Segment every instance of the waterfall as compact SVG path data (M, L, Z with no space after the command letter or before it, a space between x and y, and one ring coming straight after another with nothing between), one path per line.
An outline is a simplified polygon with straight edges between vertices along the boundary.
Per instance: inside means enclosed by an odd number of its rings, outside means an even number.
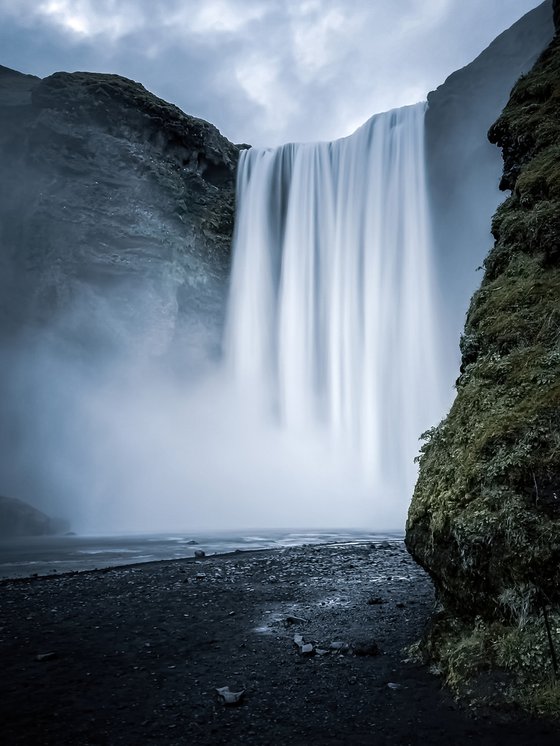
M328 432L335 449L356 454L366 479L379 496L409 498L415 477L414 459L420 433L442 416L438 319L427 200L424 155L424 103L376 115L351 136L330 143L292 144L273 149L249 149L241 153L237 189L237 208L233 266L225 338L225 357L233 376L287 430L302 433Z

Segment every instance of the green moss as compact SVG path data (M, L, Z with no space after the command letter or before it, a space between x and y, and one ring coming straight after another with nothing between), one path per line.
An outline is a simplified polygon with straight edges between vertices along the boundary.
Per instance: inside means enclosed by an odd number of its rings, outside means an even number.
M446 684L455 692L459 692L466 681L483 671L487 670L489 665L489 642L487 637L476 628L467 633L448 637L441 647L441 660L445 665Z
M560 198L560 144L549 148L536 156L527 169L517 179L515 190L515 195L519 200L521 206L525 208L534 206L538 200L556 200Z
M530 615L529 606L524 609L522 623L506 624L486 621L478 618L470 625L461 625L447 618L440 620L432 633L431 650L433 672L443 674L446 683L456 695L467 696L472 704L507 704L520 706L536 714L560 714L560 683L555 678L548 637L542 615ZM560 651L560 613L550 617L551 636L556 649Z
M554 628L555 645L560 649L560 41L557 37L531 73L518 83L503 114L491 130L491 138L503 147L504 171L502 186L513 191L495 215L492 228L496 243L486 260L483 284L472 299L461 344L462 364L455 402L445 420L425 434L420 456L420 473L407 521L407 545L419 562L432 574L447 620L434 626L428 647L431 656L454 691L477 690L476 680L504 672L504 697L535 711L558 712L558 687L550 682L550 652L538 599L546 598Z
M560 682L553 677L549 677L548 680L542 683L533 685L519 701L521 707L532 712L537 715L550 715L550 713L560 713Z
M501 116L490 130L490 140L504 148L504 158L507 170L510 157L519 158L521 166L546 149L557 146L558 124L560 108L560 60L558 54L558 38L557 36L530 73L522 77L513 90L509 101Z

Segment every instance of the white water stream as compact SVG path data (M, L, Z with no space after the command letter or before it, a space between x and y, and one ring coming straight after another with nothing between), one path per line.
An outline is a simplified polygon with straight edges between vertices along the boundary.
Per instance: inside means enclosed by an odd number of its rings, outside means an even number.
M310 439L327 432L335 454L358 459L363 478L375 500L410 500L416 473L414 462L420 433L441 418L446 397L442 397L440 343L424 162L424 103L376 115L351 136L331 143L288 145L274 149L249 149L242 153L238 172L236 234L225 344L226 360L239 387L249 394L267 417L276 418L284 430Z

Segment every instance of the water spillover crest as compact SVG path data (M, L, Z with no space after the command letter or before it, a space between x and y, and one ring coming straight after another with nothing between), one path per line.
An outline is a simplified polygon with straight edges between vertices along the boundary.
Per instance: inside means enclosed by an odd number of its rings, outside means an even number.
M225 343L226 360L237 382L261 401L286 429L310 434L327 430L336 449L346 448L358 455L365 479L378 497L410 495L416 474L413 463L420 433L438 420L442 413L438 317L434 295L434 273L428 210L424 154L424 103L376 115L349 137L329 143L291 144L274 149L250 149L242 152L238 171L236 233Z

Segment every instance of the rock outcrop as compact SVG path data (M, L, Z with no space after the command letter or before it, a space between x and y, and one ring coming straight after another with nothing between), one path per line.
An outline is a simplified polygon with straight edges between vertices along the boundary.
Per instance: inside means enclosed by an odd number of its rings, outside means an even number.
M190 116L146 91L140 84L115 75L87 73L57 73L43 80L0 67L0 367L0 490L40 506L47 514L75 515L84 494L93 495L96 480L103 479L104 465L85 467L86 456L105 441L93 424L96 412L112 408L116 424L120 415L102 394L113 381L121 380L125 393L134 377L138 397L148 390L151 380L148 370L183 380L195 375L219 354L229 268L234 213L235 177L239 148L226 140L212 124Z
M67 532L70 526L64 521L51 518L41 511L18 499L0 496L0 539L28 536L40 536Z
M560 336L560 39L558 32L531 72L518 82L504 111L490 131L490 140L503 149L504 171L500 187L512 193L495 214L492 230L496 243L485 261L485 276L472 300L461 344L462 366L455 401L447 418L427 434L420 461L420 473L408 518L406 541L411 554L431 573L444 611L432 630L430 652L447 675L447 680L458 688L467 682L472 694L489 669L500 669L500 679L493 691L535 710L560 713L560 687L552 679L555 652L560 650Z
M448 346L457 348L457 341L464 323L464 315L473 292L480 282L476 269L483 261L491 245L490 225L492 216L502 199L498 186L502 165L499 151L487 141L487 132L506 104L512 88L520 76L528 72L552 39L554 32L551 0L547 0L497 37L474 61L450 75L444 83L428 95L428 109L426 117L426 143L427 165L440 284L444 307ZM454 370L450 375L450 384L455 374Z
M57 316L74 311L71 333L78 338L123 346L151 336L156 354L177 337L188 345L188 334L183 334L187 320L197 314L209 328L221 318L233 223L235 172L239 149L220 135L215 126L186 114L149 93L139 84L116 75L85 73L57 73L43 80L0 67L0 154L2 161L0 189L0 334L17 333L30 325L43 326ZM112 297L111 320L104 318L108 297Z

